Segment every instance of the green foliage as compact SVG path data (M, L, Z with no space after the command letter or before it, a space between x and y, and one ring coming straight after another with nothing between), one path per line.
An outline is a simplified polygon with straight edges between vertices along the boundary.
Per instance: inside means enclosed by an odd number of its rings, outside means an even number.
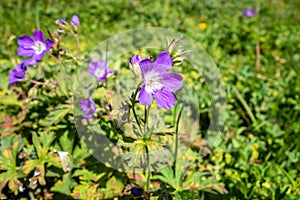
M67 64L55 64L51 58L44 58L37 68L30 68L30 74L35 82L22 82L7 88L8 73L20 60L16 53L17 48L16 41L19 36L29 35L36 29L46 31L45 24L52 30L57 28L49 22L62 17L69 19L72 14L77 13L81 19L79 31L80 39L80 54L85 54L96 47L94 39L100 40L129 29L145 27L163 27L175 29L193 38L206 49L218 66L221 72L227 95L226 120L223 133L215 146L208 148L205 144L205 138L213 113L211 106L210 92L204 78L194 71L184 71L187 64L183 63L184 78L190 84L199 100L200 125L197 137L182 158L178 160L175 168L170 166L153 173L150 186L152 199L167 199L172 195L174 199L296 199L300 199L300 141L299 137L300 127L300 51L299 19L300 5L298 1L272 1L248 0L241 3L237 1L144 1L127 0L113 1L11 1L3 0L0 9L0 16L3 22L0 28L0 65L0 198L13 199L23 198L60 199L128 199L132 198L127 188L137 184L141 187L145 187L146 177L142 174L137 177L113 170L93 158L85 144L78 136L74 125L73 106L72 100L75 64L66 56ZM109 123L107 112L104 108L101 113L102 118L97 121L101 126L100 134L107 134L116 142L119 138L113 123ZM252 18L246 18L241 14L241 10L257 7L260 11ZM100 88L96 92L96 99L101 105L105 104L104 96L108 94ZM125 72L124 67L129 61L122 57L115 65ZM75 52L75 44L65 42L63 47L71 52ZM113 79L120 85L129 84L121 80ZM73 39L70 35L66 35L66 40ZM123 91L121 85L116 91ZM172 122L172 115L166 119ZM175 132L172 128L167 132ZM185 142L186 138L180 138Z

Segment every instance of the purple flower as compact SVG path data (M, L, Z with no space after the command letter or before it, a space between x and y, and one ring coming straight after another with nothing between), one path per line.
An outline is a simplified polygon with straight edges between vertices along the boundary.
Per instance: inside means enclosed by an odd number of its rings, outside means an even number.
M136 55L131 57L130 59L130 63L132 66L136 64L139 64L142 60L142 56L138 54Z
M168 72L172 66L172 59L168 52L162 51L158 56L154 63L149 59L145 59L139 63L142 72L142 76L144 80L144 83L138 96L139 100L142 105L150 105L152 102L152 95L156 100L158 106L162 108L169 109L175 105L175 98L172 92L179 90L183 85L182 81L183 77L175 72Z
M18 51L19 56L23 56L27 57L31 56L33 57L26 61L29 63L34 64L37 62L41 61L46 51L47 53L53 45L53 41L49 39L45 40L44 37L43 33L39 30L35 30L33 34L33 38L32 38L28 36L23 36L19 37L17 42L19 46Z
M137 55L130 57L130 62L129 60L132 69L136 75L140 75L141 74L141 70L139 64L142 60L142 56L138 54Z
M249 17L253 17L256 13L256 9L249 9L247 10L243 10L242 13L244 16Z
M76 14L74 14L71 19L71 24L76 27L78 27L80 20L78 15Z
M98 82L105 82L106 80L107 75L108 75L114 72L113 70L109 70L107 69L108 65L106 61L105 60L101 60L97 62L91 62L90 61L89 66L87 71L92 75L95 76Z
M58 20L59 24L66 25L67 24L66 19L67 18L61 18Z
M21 62L21 63L17 65L15 69L11 70L11 71L8 77L9 77L10 80L8 84L9 86L25 78L26 74L26 69L27 71L26 64L23 62Z
M96 110L96 105L94 101L90 96L88 99L84 99L79 102L79 103L81 110L86 114L81 116L83 117L83 118L87 120L88 120L93 117L94 114Z
M138 197L136 196L141 196L143 193L143 189L139 187L132 187L130 190L132 195Z
M64 27L68 24L67 23L65 18L61 18L57 20L58 27L57 31L59 35L60 34L64 32L63 27Z

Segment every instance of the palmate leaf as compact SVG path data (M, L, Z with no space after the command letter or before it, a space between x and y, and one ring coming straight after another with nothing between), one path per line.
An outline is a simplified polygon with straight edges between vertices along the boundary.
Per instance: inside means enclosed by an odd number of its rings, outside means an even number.
M156 178L168 184L173 187L173 188L177 190L178 187L179 189L179 187L176 183L176 181L174 175L173 169L171 167L167 166L167 167L161 169L160 172L163 175L159 175L152 177L155 178Z
M44 159L48 153L50 145L54 139L54 133L52 132L46 133L48 132L43 132L39 134L39 138L36 133L33 133L32 135L33 143L35 147L37 154L39 158L40 159Z
M9 189L17 195L19 187L23 184L17 179L26 176L20 170L20 168L16 165L17 155L18 153L24 145L24 142L20 139L22 138L16 138L13 143L12 147L7 147L2 149L2 155L0 158L0 169L5 171L0 174L0 193L2 192L1 191L5 186L8 182L8 185Z
M98 189L100 184L102 184L103 183L99 180L102 178L106 176L110 176L110 174L104 173L97 174L86 169L79 169L75 171L75 173L71 176L75 177L79 177L80 181L80 185L79 183L73 190L72 195L73 196L77 199L103 199L104 195L104 192L103 192Z
M4 173L0 174L0 193L5 186L8 182L8 185L9 189L17 195L18 194L18 190L21 185L22 185L20 181L17 179L22 177L25 175L19 176L18 177L18 173L15 171L13 171L9 170Z
M0 107L0 109L1 109L7 106L15 106L22 107L23 104L22 103L15 95L9 93L13 93L10 91L7 92L10 94L8 94L1 92L0 94L1 104L4 105Z
M158 175L154 177L168 184L173 187L176 191L181 191L185 189L182 186L182 184L186 170L189 162L188 161L184 161L180 159L178 159L176 163L175 175L174 176L174 171L171 166L163 167L160 171L161 175Z
M76 184L76 183L72 178L70 173L68 173L63 175L62 181L60 180L56 182L54 186L49 190L53 192L58 192L66 195L70 195L71 194L71 190Z
M89 200L94 199L103 199L104 195L103 192L99 191L97 192L98 185L90 182L83 182L83 183L76 185L72 191L72 193L71 195L76 199L85 199Z
M188 174L184 183L182 186L186 191L197 190L205 190L213 193L216 191L221 194L223 194L227 193L226 189L220 184L217 182L213 176L207 177L207 173L205 172L195 172L193 171L189 174Z
M47 120L46 125L50 126L54 124L56 124L64 119L66 115L73 112L73 108L71 104L67 104L62 106L61 106L58 108L54 110L50 110L50 112L48 116L47 115L48 122Z
M105 173L97 174L86 169L80 169L76 170L72 176L75 177L80 177L78 178L82 181L95 182L99 181L102 177L106 175Z
M119 194L121 194L124 187L124 186L121 179L118 177L118 179L115 175L108 180L106 182L106 188L101 188L97 191L100 192L102 192L104 194L104 198L106 199L110 199L118 195Z
M53 153L49 152L49 149L52 142L54 138L54 134L53 132L47 133L48 132L43 132L39 134L39 136L35 133L32 134L32 139L38 158L36 159L31 160L27 160L24 164L22 168L22 172L26 173L24 174L29 174L34 168L35 170L35 174L39 174L38 175L34 175L31 179L32 180L38 180L41 185L45 185L46 184L45 175L45 164L50 165L54 165L58 167L60 166L60 163L59 158L54 156ZM33 189L35 186L31 184Z

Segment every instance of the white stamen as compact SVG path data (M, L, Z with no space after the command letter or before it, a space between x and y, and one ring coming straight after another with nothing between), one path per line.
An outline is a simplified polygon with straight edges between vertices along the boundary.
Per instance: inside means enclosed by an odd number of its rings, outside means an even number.
M153 71L150 71L146 73L144 77L146 86L145 87L146 92L151 93L157 92L156 91L161 89L163 86L162 82L161 84L162 79L161 75L157 72Z
M35 51L35 55L36 53L37 55L42 53L42 52L46 50L46 44L40 41L35 41L33 46L31 48Z

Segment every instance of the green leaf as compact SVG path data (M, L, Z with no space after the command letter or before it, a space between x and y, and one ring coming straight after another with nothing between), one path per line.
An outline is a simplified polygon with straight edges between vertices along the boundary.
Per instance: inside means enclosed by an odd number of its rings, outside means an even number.
M70 174L68 173L69 174L64 174L61 182L61 180L60 180L56 182L54 186L49 190L52 192L58 192L66 195L70 195L71 194L71 190L76 184L76 183L72 178Z
M32 133L32 137L34 146L39 157L42 155L40 155L41 153L42 147L40 142L38 138L36 133Z
M64 107L51 111L48 117L49 121L49 122L48 126L49 125L55 124L63 120L66 115L72 112L72 108L71 105L65 105Z

